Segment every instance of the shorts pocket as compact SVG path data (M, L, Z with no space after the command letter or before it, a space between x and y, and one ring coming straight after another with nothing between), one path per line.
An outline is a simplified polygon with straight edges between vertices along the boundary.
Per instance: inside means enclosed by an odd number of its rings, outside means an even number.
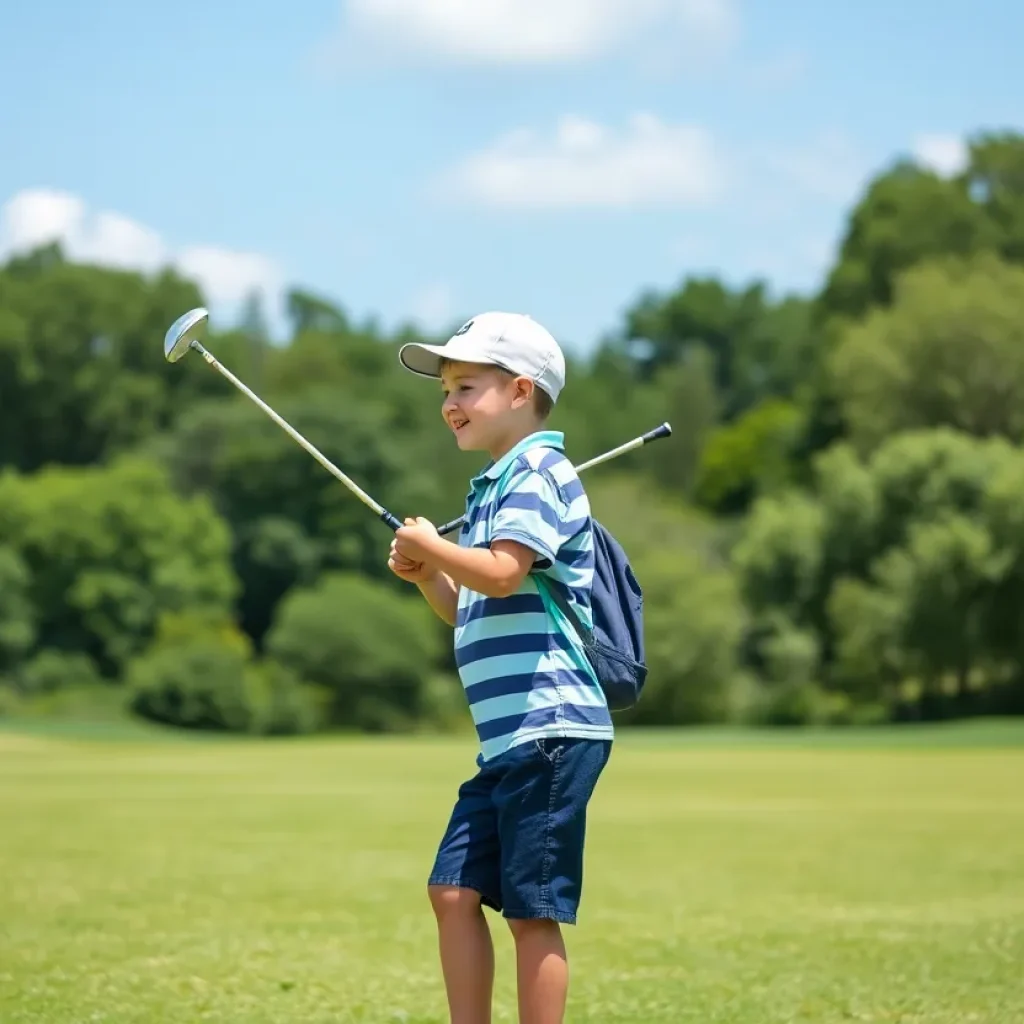
M534 747L543 759L552 765L557 763L563 753L565 746L565 740L558 737L542 737L534 740Z

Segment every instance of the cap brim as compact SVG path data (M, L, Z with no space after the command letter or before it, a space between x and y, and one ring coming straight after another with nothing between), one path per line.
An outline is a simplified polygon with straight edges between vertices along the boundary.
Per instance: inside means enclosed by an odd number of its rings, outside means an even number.
M445 346L439 346L420 343L407 343L400 348L399 355L400 362L410 371L423 376L435 378L439 378L441 359L450 353Z
M478 347L471 342L467 344L460 335L452 338L443 346L420 343L406 343L399 351L399 358L402 364L413 373L432 378L440 378L440 364L443 359L473 363L483 363Z

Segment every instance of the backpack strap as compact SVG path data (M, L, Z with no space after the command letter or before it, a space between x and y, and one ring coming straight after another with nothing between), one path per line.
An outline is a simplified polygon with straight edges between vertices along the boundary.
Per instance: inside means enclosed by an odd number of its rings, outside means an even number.
M601 684L596 666L591 655L593 642L592 633L584 627L562 594L539 572L532 572L531 575L535 582L539 594L547 612L551 616L560 632L570 640L575 636L581 645L585 667L595 682Z
M535 580L539 592L546 607L560 627L566 632L566 627L576 633L581 643L586 647L590 630L585 629L563 594L546 579L542 572L530 573Z

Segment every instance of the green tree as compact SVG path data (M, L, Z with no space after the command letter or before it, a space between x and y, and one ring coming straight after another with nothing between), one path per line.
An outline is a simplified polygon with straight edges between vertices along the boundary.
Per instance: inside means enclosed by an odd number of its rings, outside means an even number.
M36 635L36 612L30 597L31 576L29 568L16 550L8 545L1 545L0 550L0 678L19 665L23 657L33 646Z
M50 463L87 465L126 450L171 424L183 404L212 389L215 376L201 360L186 360L170 369L163 358L162 340L167 327L184 310L202 303L197 287L168 270L149 279L139 274L67 263L56 247L10 261L0 272L0 463L28 472Z
M859 579L840 577L835 580L828 597L829 630L833 638L834 657L830 674L833 685L858 705L882 710L883 717L888 717L891 707L898 703L901 685L909 671L906 651L901 638L904 609L898 595Z
M951 255L965 257L984 251L997 251L1000 233L984 209L971 198L963 182L946 179L910 163L902 162L875 178L851 213L835 265L830 271L819 299L826 314L856 320L876 306L886 306L892 301L899 274L922 262Z
M173 492L169 478L154 464L126 457L102 468L53 467L25 477L8 472L0 478L0 533L30 572L28 592L36 618L38 646L83 653L94 659L106 675L117 675L127 660L148 645L162 612L187 609L218 615L229 609L238 585L229 562L230 534L205 497L183 498Z
M767 399L734 421L713 431L702 449L696 475L695 498L702 505L720 514L734 514L744 512L759 494L768 493L790 482L794 473L794 456L803 426L802 413L794 404L777 399Z
M349 327L348 320L343 310L335 304L304 289L294 288L288 291L286 299L286 310L292 326L293 339L308 332L320 332L328 334L335 334L348 331Z
M989 254L966 261L944 261L919 265L899 278L891 308L876 310L847 333L832 358L834 381L852 435L858 444L869 448L899 430L948 425L978 436L1003 435L1019 442L1024 436L1024 268L1005 264Z
M737 335L757 319L763 308L762 288L757 284L736 295L715 278L690 278L678 289L665 295L648 292L627 312L623 335L626 343L642 343L644 347L638 350L639 360L651 372L678 361L686 349L694 345L701 345L711 353L715 370L715 382L719 390L726 391L730 388Z
M593 515L613 532L628 554L644 595L648 680L638 706L620 717L623 723L666 725L726 720L737 712L740 695L739 649L746 618L734 576L724 554L725 543L716 524L706 514L689 507L665 491L649 487L630 473L610 473L588 487Z
M982 133L971 141L969 162L962 179L968 193L980 205L999 233L998 248L1004 258L1015 263L1024 262L1024 135L1014 132Z
M952 684L955 697L965 697L978 671L982 682L991 678L991 647L987 633L995 590L1011 563L1011 553L997 549L985 526L955 513L935 522L914 523L910 529L907 544L884 555L874 569L882 591L891 595L904 653L904 671L918 680L925 694L940 695Z
M773 618L780 613L796 624L812 623L823 596L822 568L825 563L825 539L827 526L825 511L813 496L792 491L758 500L732 553L732 561L740 575L742 591L746 604L755 617Z
M711 377L720 415L728 422L766 397L787 398L795 394L807 378L816 350L811 317L812 305L807 299L789 295L777 302L769 298L765 284L759 281L734 291L715 278L688 278L676 290L661 294L649 290L626 313L625 322L617 339L609 343L628 356L646 380L685 360L688 354L698 349L709 353Z
M1015 504L1024 495L1024 454L1002 438L980 439L945 428L894 435L863 461L847 446L837 446L817 459L813 492L792 492L758 501L733 554L742 590L753 617L749 638L749 665L767 679L778 682L778 644L789 650L791 632L817 639L819 684L875 715L881 707L896 715L904 705L929 714L948 713L951 708L993 707L1011 697L1021 678L1018 602L1024 590L1021 520Z
M692 552L660 549L641 552L632 562L644 591L648 679L640 702L624 719L633 724L673 725L715 722L729 719L737 711L738 657L745 619L734 576L726 567L711 567Z

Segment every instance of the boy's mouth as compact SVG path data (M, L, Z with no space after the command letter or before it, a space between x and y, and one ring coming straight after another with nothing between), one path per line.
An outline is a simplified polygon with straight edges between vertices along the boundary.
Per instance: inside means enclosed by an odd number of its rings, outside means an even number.
M454 432L458 432L470 422L463 418L456 418L451 421L451 425Z

